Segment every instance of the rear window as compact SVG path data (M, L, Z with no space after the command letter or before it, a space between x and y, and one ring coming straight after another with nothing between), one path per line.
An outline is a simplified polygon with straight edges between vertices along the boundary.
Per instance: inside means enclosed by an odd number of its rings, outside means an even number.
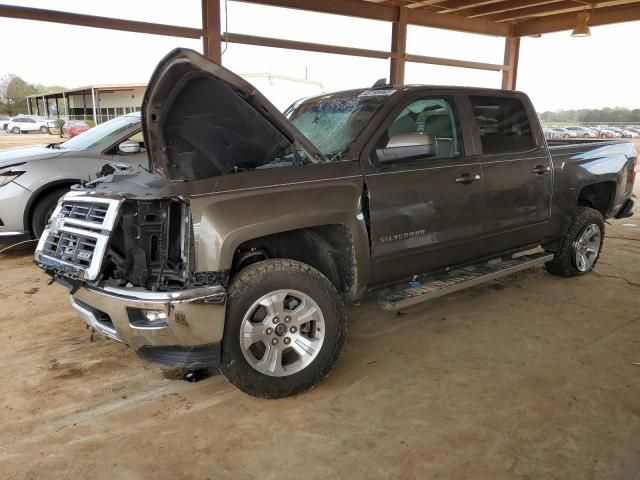
M535 145L530 125L525 108L519 99L506 97L471 96L470 99L480 134L483 154L517 153L531 150Z

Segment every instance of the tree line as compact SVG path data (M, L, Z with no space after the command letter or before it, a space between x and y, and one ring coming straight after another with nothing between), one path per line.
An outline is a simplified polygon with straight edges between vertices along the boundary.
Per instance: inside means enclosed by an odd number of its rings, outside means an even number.
M41 84L32 84L27 82L17 75L13 74L7 74L0 78L0 114L5 114L9 116L15 116L19 114L28 114L27 96L39 93L44 93L48 91L62 90L66 87L56 86L45 86Z
M565 122L578 123L589 122L612 123L618 122L619 123L640 124L640 108L632 109L620 107L611 108L608 107L600 109L588 109L568 110L546 111L538 115L543 122Z

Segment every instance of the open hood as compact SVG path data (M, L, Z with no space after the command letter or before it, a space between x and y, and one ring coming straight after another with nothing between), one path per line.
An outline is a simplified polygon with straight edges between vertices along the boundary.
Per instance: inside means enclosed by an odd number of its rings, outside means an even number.
M174 50L161 60L151 78L142 103L142 122L145 140L152 170L168 179L181 180L193 180L277 165L292 159L294 163L302 158L314 162L322 161L322 156L301 132L294 126L251 84L213 61L192 50L179 48Z

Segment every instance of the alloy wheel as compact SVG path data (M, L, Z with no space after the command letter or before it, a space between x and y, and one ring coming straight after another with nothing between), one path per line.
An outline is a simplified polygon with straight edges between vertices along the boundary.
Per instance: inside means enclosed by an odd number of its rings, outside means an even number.
M243 355L252 368L265 375L280 377L292 375L306 368L317 356L324 342L325 324L323 315L317 303L308 295L297 290L287 289L274 291L264 295L254 302L244 316L241 326L239 339Z
M595 224L589 224L580 233L574 243L574 262L577 269L581 272L586 272L593 266L598 256L601 244L602 233L600 227Z

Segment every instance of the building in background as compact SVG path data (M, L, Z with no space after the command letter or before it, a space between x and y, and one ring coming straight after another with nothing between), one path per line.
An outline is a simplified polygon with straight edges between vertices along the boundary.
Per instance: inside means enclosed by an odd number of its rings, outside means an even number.
M146 84L120 84L116 85L92 85L60 91L27 96L29 114L38 115L49 118L59 118L83 120L92 120L97 123L101 123L105 121L127 113L140 110Z
M58 118L80 120L92 120L97 124L128 113L140 110L146 84L121 84L119 85L93 85L53 92L31 95L27 97L29 114L42 116L48 118ZM250 82L268 98L278 109L283 110L298 99L323 93L323 85L319 82L291 77L266 73L240 75L246 80Z

